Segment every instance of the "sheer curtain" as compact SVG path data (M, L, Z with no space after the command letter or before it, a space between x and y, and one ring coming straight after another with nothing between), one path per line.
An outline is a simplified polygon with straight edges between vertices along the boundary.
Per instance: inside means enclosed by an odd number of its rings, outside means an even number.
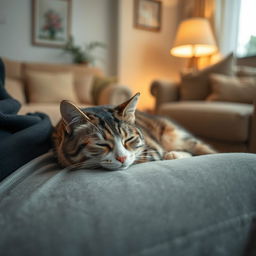
M239 20L241 0L215 0L214 29L219 48L220 52L224 55L230 52L235 52L237 47L238 37Z

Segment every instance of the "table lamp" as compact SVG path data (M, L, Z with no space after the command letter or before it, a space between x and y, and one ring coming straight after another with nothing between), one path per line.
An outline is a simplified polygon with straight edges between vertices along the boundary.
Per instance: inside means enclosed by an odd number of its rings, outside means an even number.
M212 54L217 51L217 46L209 22L206 18L201 18L197 17L195 18L190 18L185 20L181 22L178 28L173 46L174 47L170 50L170 54L179 57L191 58L187 67L197 69L197 57L208 56Z

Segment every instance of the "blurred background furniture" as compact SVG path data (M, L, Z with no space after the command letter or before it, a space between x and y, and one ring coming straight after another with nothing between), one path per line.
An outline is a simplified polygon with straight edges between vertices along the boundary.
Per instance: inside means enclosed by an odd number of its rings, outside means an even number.
M105 77L102 71L95 67L85 65L73 64L61 64L39 63L13 61L5 58L3 59L6 70L6 80L5 85L6 89L11 96L19 101L22 105L19 114L25 114L29 112L43 112L48 114L54 126L60 120L59 107L60 100L70 100L81 107L85 107L93 105L109 104L112 105L118 104L130 98L132 93L128 87L119 85L117 83L116 78L112 78Z
M151 85L151 92L156 101L155 112L161 115L169 117L176 121L194 134L212 145L221 152L256 152L256 102L255 84L256 74L256 57L242 59L238 59L235 67L232 54L217 63L198 72L187 74L182 74L180 82L165 81L160 79L155 80ZM215 78L211 74L218 74L221 78L228 79L249 79L253 83L254 89L252 93L247 93L250 95L245 95L249 100L245 103L242 99L244 93L245 87L240 87L236 97L241 94L241 100L236 98L232 103L232 95L237 87L233 87L228 84L229 91L225 92L228 100L220 98L214 99L213 90L217 93L222 93L222 87L217 87L218 91L214 86Z

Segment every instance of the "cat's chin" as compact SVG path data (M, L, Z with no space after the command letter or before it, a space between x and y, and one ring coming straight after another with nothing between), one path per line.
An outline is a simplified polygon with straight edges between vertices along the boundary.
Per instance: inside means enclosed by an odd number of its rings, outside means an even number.
M127 169L130 165L126 165L116 166L105 166L107 165L101 167L104 168L110 171L114 171L123 170Z
M121 166L119 169L119 170L123 170L127 169L130 165L126 165L128 166Z

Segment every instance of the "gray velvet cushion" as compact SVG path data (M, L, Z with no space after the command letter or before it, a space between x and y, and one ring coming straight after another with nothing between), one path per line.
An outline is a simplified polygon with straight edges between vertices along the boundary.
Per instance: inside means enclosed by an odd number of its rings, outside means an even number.
M8 256L13 255L35 256L64 255L70 256L107 255L111 256L120 255L148 255L165 256L188 255L192 256L207 255L250 255L255 249L255 229L256 189L256 154L221 154L197 157L186 159L146 163L133 166L126 171L80 170L76 171L60 170L50 153L28 164L3 181L0 186L0 255Z

